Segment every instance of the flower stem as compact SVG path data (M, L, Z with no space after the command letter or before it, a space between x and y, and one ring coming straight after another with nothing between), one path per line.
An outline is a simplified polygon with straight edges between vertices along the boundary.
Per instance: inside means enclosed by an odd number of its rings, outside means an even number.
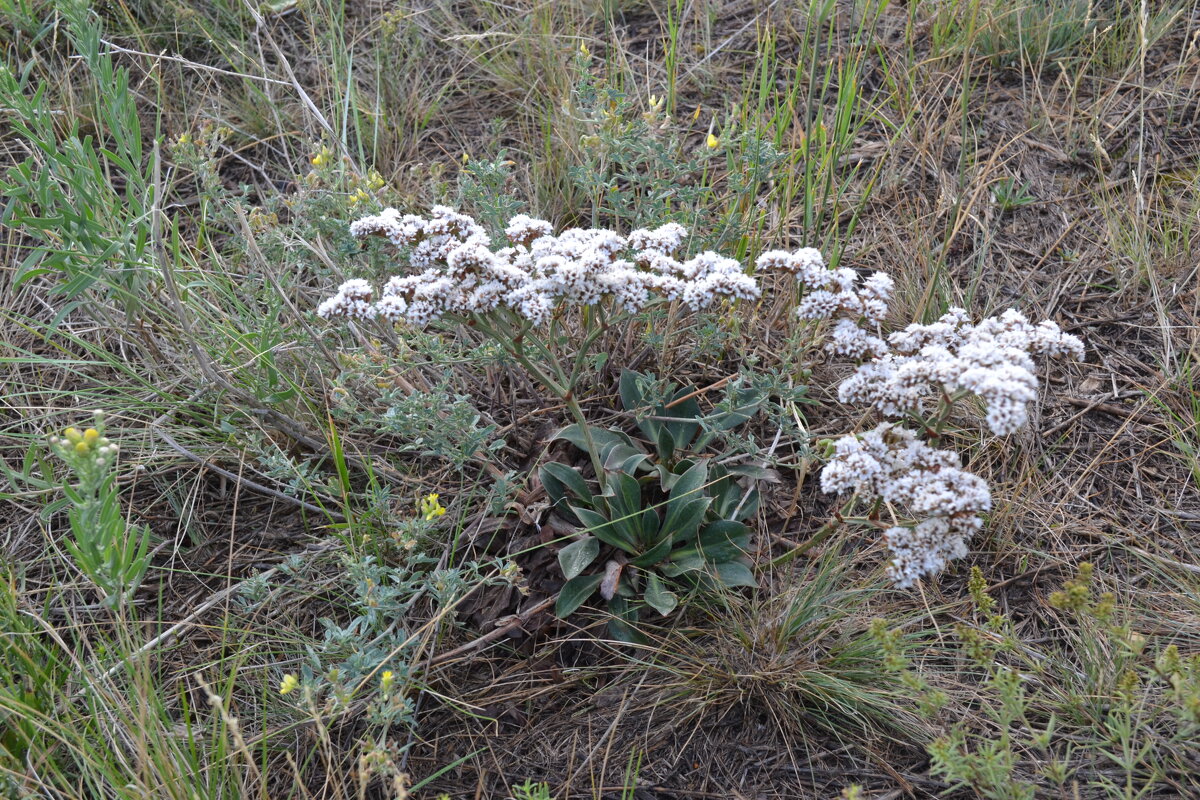
M769 561L766 565L760 567L757 571L765 571L787 563L804 554L823 542L838 529L853 506L857 495L853 495L838 513L806 541Z
M601 491L605 488L606 480L602 462L589 426L574 393L578 372L577 367L569 377L562 368L557 359L542 340L527 329L523 329L521 337L517 338L503 322L498 329L477 317L475 321L477 328L494 339L537 380L565 404L580 427ZM524 348L524 341L532 342L534 346L546 359L554 373L553 377L529 357ZM595 340L593 335L587 340L586 347Z

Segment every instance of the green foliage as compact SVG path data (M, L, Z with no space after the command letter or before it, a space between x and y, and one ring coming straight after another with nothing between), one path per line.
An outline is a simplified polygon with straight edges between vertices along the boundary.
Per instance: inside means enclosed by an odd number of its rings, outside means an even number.
M74 473L77 482L74 486L63 484L63 490L70 504L69 519L74 538L65 542L78 567L103 594L103 603L110 607L124 605L141 583L148 565L147 549L150 533L148 528L127 525L120 503L113 468L117 449L104 435L103 414L96 412L94 426L82 432L75 428L68 428L63 437L52 437L50 445Z
M0 105L7 109L6 120L33 154L8 169L0 181L0 191L7 199L0 222L21 228L38 242L16 268L15 287L45 275L64 302L57 318L61 319L97 284L104 295L112 290L129 315L137 311L146 282L151 210L154 203L152 167L143 154L144 133L127 69L117 66L110 54L101 51L101 29L89 5L79 0L68 0L55 4L67 23L66 31L88 74L89 116L74 116L63 131L44 82L34 83L31 75L37 59L30 60L18 75L8 66L0 67Z
M1131 799L1146 796L1162 785L1170 785L1170 775L1200 729L1200 656L1183 657L1174 644L1152 653L1143 637L1117 618L1115 598L1108 592L1094 593L1094 567L1084 562L1076 575L1050 596L1050 604L1070 616L1066 622L1075 644L1069 650L1036 649L1023 639L1007 615L998 613L978 567L972 570L970 585L974 619L961 622L954 630L967 666L955 676L976 675L975 701L969 712L929 746L931 773L947 780L951 789L965 787L990 800L1029 800L1081 788L1098 797ZM945 695L932 689L923 672L912 663L899 632L880 620L871 629L887 653L887 669L899 673L929 715L945 709ZM1138 732L1150 729L1161 733L1149 742ZM935 692L942 696L935 706L923 702Z
M18 784L13 775L31 757L43 758L51 746L53 736L45 729L46 723L56 715L55 701L70 677L70 669L55 648L48 645L33 618L21 612L18 585L11 574L5 573L0 588L0 623L5 634L0 639L0 767L0 794L14 797Z
M581 222L623 230L677 221L693 231L695 249L746 248L744 237L761 227L764 210L754 202L764 189L785 178L789 158L753 126L701 142L685 135L686 130L662 113L664 100L651 97L649 111L641 111L638 99L590 72L588 57L577 59L578 81L573 92L573 107L584 131L580 139L581 161L568 170L569 182L590 208L590 221L585 211Z
M494 237L502 235L508 220L521 211L525 204L511 193L512 163L502 150L493 160L476 160L468 159L459 175L459 187L460 205L474 209L481 224L485 226Z
M548 784L544 783L536 783L531 780L527 780L523 783L518 785L511 786L511 800L553 800Z
M1030 183L1018 183L1015 178L1007 177L997 181L993 189L993 198L999 211L1006 212L1032 204L1036 202L1036 198L1030 191Z
M739 388L731 390L732 408L704 416L691 388L664 387L665 401L648 398L646 388L655 384L653 377L626 370L621 377L621 398L626 411L640 416L638 424L650 448L618 429L591 428L588 433L606 473L605 488L597 495L582 475L568 465L552 462L543 466L539 476L557 513L581 527L581 535L558 552L565 579L555 611L562 617L571 614L599 590L613 615L609 630L620 640L637 641L634 624L645 606L665 616L671 614L681 602L674 588L682 585L703 590L757 585L746 559L750 530L743 522L758 509L758 490L741 486L738 480L762 477L761 470L750 467L726 467L699 455L717 432L744 423L764 401L762 394ZM557 434L585 451L590 444L583 428L575 423ZM610 555L601 571L588 571L600 556L603 544Z
M1088 39L1099 23L1092 0L1039 0L1035 3L1021 2L992 8L986 22L979 30L976 47L997 67L1014 67L1026 63L1040 66L1051 61L1073 54L1076 48Z
M410 551L401 564L389 564L373 556L343 555L337 588L341 597L336 615L319 619L324 634L308 648L297 675L289 673L282 677L286 695L297 689L304 707L319 706L331 716L365 712L365 719L385 732L393 726L415 725L413 695L416 684L414 656L422 640L404 622L416 618L418 608L431 607L434 614L448 612L474 587L507 582L502 565L485 566L473 561L454 567L439 567L440 559ZM312 580L306 563L295 559L280 569L290 581L304 585ZM265 593L265 587L249 584L241 602L245 611L253 611ZM428 529L430 520L419 518L413 524Z

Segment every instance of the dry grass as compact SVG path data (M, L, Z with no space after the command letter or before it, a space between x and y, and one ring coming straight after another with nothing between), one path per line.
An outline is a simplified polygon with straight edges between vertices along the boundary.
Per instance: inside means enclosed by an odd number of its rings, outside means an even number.
M848 266L889 271L900 286L894 320L927 319L958 302L981 314L1015 305L1085 338L1087 363L1048 373L1032 427L998 442L965 419L953 440L999 501L971 553L1019 644L995 658L1028 672L1033 723L1059 722L1053 753L1073 770L1062 786L1043 781L1038 797L1184 797L1196 794L1197 750L1172 722L1173 700L1159 688L1141 695L1134 767L1120 768L1113 725L1122 665L1148 671L1165 646L1200 655L1200 405L1196 398L1200 157L1200 10L1194 2L861 4L750 2L373 2L95 4L104 39L90 63L69 23L71 2L0 1L0 46L26 97L40 81L57 138L71 126L116 154L130 144L100 62L127 70L142 159L127 171L101 153L99 176L67 174L20 129L20 109L0 110L0 160L55 176L58 195L6 201L0 274L0 446L9 480L0 490L5 572L13 588L3 612L13 665L27 658L48 665L29 689L6 667L0 686L0 761L14 791L42 797L398 797L402 773L416 796L501 797L522 780L547 781L554 797L831 797L854 782L870 797L975 796L932 775L925 745L963 720L982 742L995 737L984 670L963 657L954 626L975 622L963 567L907 593L882 585L882 547L849 533L767 576L757 593L697 602L683 618L646 626L653 645L632 651L604 642L601 621L510 616L557 591L557 565L533 526L539 497L526 478L544 457L568 457L547 440L564 418L518 370L485 352L473 331L392 342L319 330L309 310L342 273L375 274L386 266L356 253L343 235L353 177L379 171L389 202L412 209L461 198L458 176L503 154L512 163L498 190L557 223L628 223L571 177L595 164L590 136L606 131L575 97L582 46L593 77L627 94L634 119L664 94L681 153L691 153L713 129L731 148L707 173L706 207L730 228L721 246L744 257L767 247L818 243ZM343 625L364 609L347 564L404 564L406 550L393 536L429 490L449 501L445 524L419 533L432 570L466 569L479 587L447 604L419 587L394 617L417 727L373 720L374 670L344 708L306 707L274 692L281 674L301 671L333 618ZM66 554L58 481L38 442L95 406L108 410L125 452L121 482L130 520L152 526L156 547L148 580L127 618L107 616ZM704 387L744 367L789 357L784 298L726 320L623 330L601 343L610 360L587 378L588 414L610 423L618 368L629 363ZM756 522L762 562L822 527L832 502L819 493L803 440L788 437L778 449L795 467L767 491ZM1095 563L1097 586L1114 593L1120 622L1146 642L1139 654L1048 600L1083 560ZM866 629L875 616L903 630L921 673L948 701L933 717L916 713L917 689L880 667L881 651ZM804 420L814 438L857 424L827 393L841 367L817 365ZM769 181L738 194L744 156L731 144L750 131L775 144L785 160ZM438 406L424 447L379 420L408 395ZM530 597L494 576L494 558L518 562ZM1033 780L1047 756L1022 743L1014 775ZM44 753L20 749L20 718L45 728ZM493 451L466 435L471 427L498 429L506 443ZM331 170L310 166L321 145L337 156ZM274 568L259 597L243 581ZM769 443L777 432L762 421L752 434ZM506 635L459 650L500 625ZM73 207L87 223L53 217Z

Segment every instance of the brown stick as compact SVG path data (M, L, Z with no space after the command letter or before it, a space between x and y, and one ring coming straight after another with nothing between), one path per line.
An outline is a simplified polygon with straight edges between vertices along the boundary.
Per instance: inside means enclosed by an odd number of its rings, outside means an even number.
M699 395L724 387L729 382L740 374L734 373L706 387L694 391L669 403L664 406L665 409L669 409Z
M556 602L558 598L557 593L524 610L508 618L508 623L497 621L497 628L448 652L437 655L428 662L427 667L433 667L448 662L462 655L476 651L493 642L500 639L520 627L535 615L545 610Z

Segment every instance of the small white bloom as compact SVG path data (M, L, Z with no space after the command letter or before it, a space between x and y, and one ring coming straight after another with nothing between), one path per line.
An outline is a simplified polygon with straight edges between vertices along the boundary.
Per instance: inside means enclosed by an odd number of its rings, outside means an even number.
M879 500L904 509L919 521L913 525L891 527L883 536L894 557L889 573L901 588L907 587L920 576L938 573L951 560L963 557L967 551L966 540L982 526L981 515L991 510L991 496L986 481L960 468L957 454L933 448L919 439L913 431L886 423L859 436L845 436L836 442L834 455L821 474L822 490L828 493L857 493L868 502Z

